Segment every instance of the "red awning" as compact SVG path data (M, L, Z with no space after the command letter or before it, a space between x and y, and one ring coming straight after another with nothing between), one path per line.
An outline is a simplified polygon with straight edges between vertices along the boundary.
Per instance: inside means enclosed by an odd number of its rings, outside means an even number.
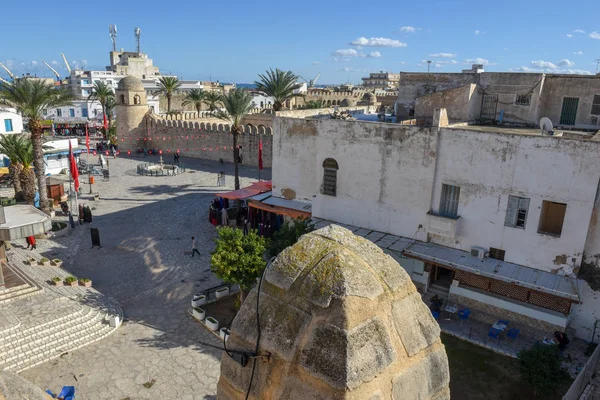
M262 193L270 191L272 187L271 181L261 181L257 182L253 182L250 186L229 192L223 193L218 193L214 196L235 200L242 200L253 196Z

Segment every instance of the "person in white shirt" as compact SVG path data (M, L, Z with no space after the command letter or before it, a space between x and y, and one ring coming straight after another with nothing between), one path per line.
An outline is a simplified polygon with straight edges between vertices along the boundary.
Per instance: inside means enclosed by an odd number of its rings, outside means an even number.
M197 243L195 237L192 237L192 252L191 257L193 258L195 253L197 253L200 257L200 253L197 247Z

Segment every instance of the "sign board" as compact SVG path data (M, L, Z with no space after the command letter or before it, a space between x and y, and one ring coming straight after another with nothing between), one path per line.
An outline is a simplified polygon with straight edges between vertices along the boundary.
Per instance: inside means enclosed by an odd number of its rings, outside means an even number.
M92 247L96 246L101 247L100 240L99 232L98 228L91 228L90 230L92 243Z

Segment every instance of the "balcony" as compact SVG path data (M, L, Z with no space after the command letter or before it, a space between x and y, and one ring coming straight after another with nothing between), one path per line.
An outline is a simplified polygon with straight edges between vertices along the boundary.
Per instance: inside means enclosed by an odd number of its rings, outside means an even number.
M430 211L427 214L427 225L426 229L428 233L446 237L455 238L457 234L458 226L458 221L460 216L454 218L435 214Z

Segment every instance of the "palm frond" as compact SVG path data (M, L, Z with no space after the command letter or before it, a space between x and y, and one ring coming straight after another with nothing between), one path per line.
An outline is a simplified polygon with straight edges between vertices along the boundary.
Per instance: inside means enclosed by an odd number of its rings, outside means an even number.
M171 96L174 92L178 90L182 83L175 77L170 77L166 76L160 78L158 82L158 89L153 92L154 96L160 95Z
M220 97L220 100L223 105L223 109L216 112L215 117L228 122L232 125L232 130L239 127L243 118L252 108L252 96L247 92L240 88L235 88L237 89L230 90L228 94Z
M298 77L290 71L284 71L277 68L274 72L271 68L264 74L259 74L260 81L255 81L256 89L263 94L274 99L274 104L273 108L277 111L281 109L286 100L287 100L294 96L294 91L301 87L301 85L297 83Z
M11 83L0 82L0 105L13 107L19 110L22 116L30 120L39 121L43 118L43 110L53 108L71 105L74 99L74 95L66 89L56 89L53 84L48 84L41 80L25 79L18 79Z

